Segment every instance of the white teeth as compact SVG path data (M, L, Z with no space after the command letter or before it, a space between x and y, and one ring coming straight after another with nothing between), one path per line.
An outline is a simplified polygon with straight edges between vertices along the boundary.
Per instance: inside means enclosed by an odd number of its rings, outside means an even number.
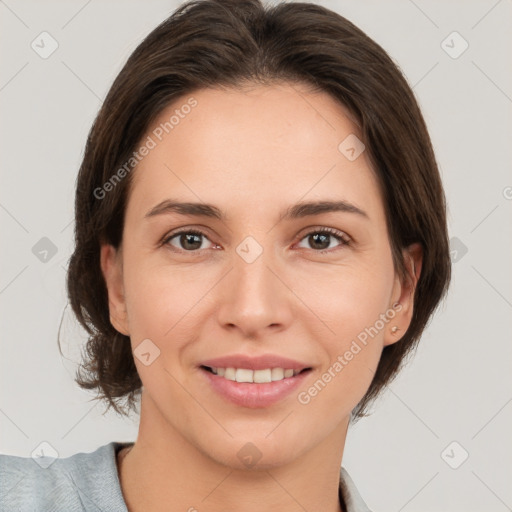
M236 380L235 377L236 372L235 368L226 368L225 371L224 378L234 381Z
M268 383L282 380L285 378L289 378L299 374L302 370L298 370L279 368L256 370L227 367L229 368L212 367L211 369L213 373L228 380L247 383Z
M253 371L249 369L236 369L235 378L236 382L254 382L253 378L254 376L254 371Z
M273 368L271 371L271 377L272 381L282 380L284 377L284 370L281 368Z
M271 369L265 369L263 370L255 370L253 373L253 382L258 383L267 383L272 382L271 373Z

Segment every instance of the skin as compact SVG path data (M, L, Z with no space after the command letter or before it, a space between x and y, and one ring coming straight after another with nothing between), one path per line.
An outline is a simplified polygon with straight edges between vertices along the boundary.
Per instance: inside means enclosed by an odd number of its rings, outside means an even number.
M397 342L410 325L413 308L413 293L421 268L421 250L416 244L403 250L410 279L402 281L394 271L381 194L365 151L351 162L337 148L349 134L361 135L346 109L326 93L310 92L303 86L284 84L235 90L202 89L175 102L161 113L147 134L193 96L199 104L136 166L127 207L122 247L117 251L107 243L101 246L101 265L108 289L111 320L116 329L131 338L132 350L148 337L161 353L148 367L134 357L143 386L139 433L133 448L119 466L122 491L130 511L279 510L283 512L308 510L341 511L338 496L339 474L350 413L367 391L384 346ZM208 387L198 366L203 360L235 353L254 354L272 353L309 363L314 368L298 391L269 408L251 409L231 404ZM351 345L352 341L398 301L402 308L307 405L299 403L296 394L309 388ZM350 202L366 212L369 218L349 212L328 212L308 217L279 221L279 213L299 201L342 200ZM145 218L145 214L161 201L167 199L214 204L226 214L225 220L171 213ZM264 251L253 263L247 263L235 250L247 236L253 237ZM178 228L197 228L205 234L192 247L179 235L163 244L159 243ZM254 467L246 467L236 454L249 441L257 447L262 457ZM332 228L351 240L347 246L331 235L324 245L309 236L324 227Z

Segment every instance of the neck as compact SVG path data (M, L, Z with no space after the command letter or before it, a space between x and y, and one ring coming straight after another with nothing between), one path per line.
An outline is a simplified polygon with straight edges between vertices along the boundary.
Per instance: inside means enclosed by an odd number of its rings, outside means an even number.
M318 445L285 464L276 464L260 469L256 466L249 469L234 468L211 457L192 444L158 414L154 403L143 393L141 403L141 418L137 440L130 450L124 450L118 461L120 482L124 498L129 512L140 512L145 510L173 512L177 511L200 512L206 509L210 512L240 509L242 503L244 512L257 512L268 509L278 509L282 512L310 510L321 510L331 512L343 512L339 500L339 474L349 418Z

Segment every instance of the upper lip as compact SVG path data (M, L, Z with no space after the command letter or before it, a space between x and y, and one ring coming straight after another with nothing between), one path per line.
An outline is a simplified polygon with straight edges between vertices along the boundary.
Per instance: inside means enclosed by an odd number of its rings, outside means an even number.
M278 368L298 370L302 370L307 368L311 368L311 365L274 354L265 354L258 356L250 356L242 354L233 354L225 356L211 359L202 362L200 366L205 366L219 368L239 368L256 370L260 370L270 368Z

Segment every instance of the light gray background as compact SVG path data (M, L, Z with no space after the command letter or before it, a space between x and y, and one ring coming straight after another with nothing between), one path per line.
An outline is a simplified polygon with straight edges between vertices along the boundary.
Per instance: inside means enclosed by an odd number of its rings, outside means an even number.
M347 17L385 48L407 76L423 110L437 154L449 203L449 227L454 249L453 281L449 296L426 331L415 358L377 404L374 415L357 423L349 433L343 462L370 507L376 511L512 511L511 462L512 395L510 325L512 303L511 236L512 183L511 166L512 48L512 4L511 0L447 1L349 1L317 2ZM89 452L111 440L130 441L136 438L137 422L109 415L72 381L82 334L66 309L65 270L72 249L74 184L88 131L110 84L140 40L179 5L174 1L70 1L65 2L0 0L1 66L0 72L1 156L0 220L1 234L0 297L1 324L0 453L28 456L43 441L49 442L63 458L79 451ZM60 46L48 59L42 59L30 46L43 30L49 32ZM455 60L440 45L455 30L469 43L469 48ZM49 237L58 251L44 263L31 250L42 237ZM56 343L59 321L64 312L63 345L68 359L61 359ZM447 39L452 52L461 48L462 40ZM449 467L459 465L466 451L470 457L456 469Z

